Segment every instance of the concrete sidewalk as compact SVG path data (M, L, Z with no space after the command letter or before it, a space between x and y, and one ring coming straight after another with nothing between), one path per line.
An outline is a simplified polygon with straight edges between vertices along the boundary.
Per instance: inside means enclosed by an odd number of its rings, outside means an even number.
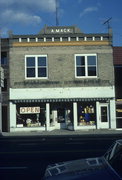
M120 134L118 135L122 134L122 129L110 130L112 129L102 129L96 130L96 129L94 130L78 130L74 131L70 130L58 130L46 131L42 131L38 132L40 131L24 132L4 132L3 131L2 136L6 136L4 137L9 136L62 136L67 135L71 136L76 135L74 136L79 135L77 136L82 135L105 135L109 134L107 135Z

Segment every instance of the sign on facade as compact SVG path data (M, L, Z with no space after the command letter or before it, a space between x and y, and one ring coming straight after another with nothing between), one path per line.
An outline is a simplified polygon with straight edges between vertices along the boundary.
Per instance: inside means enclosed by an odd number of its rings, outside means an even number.
M40 113L40 107L20 107L20 114L36 114Z
M45 26L40 32L40 34L53 34L51 35L55 34L53 35L58 34L70 34L77 33L81 33L81 31L78 27L74 26Z
M73 33L73 29L69 28L52 28L51 30L50 28L50 33Z
M46 34L65 34L74 33L74 27L46 27L44 31L45 31Z

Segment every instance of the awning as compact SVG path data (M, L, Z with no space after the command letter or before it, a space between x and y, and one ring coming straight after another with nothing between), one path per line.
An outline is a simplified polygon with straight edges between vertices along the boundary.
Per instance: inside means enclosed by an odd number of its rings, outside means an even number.
M12 102L16 104L17 103L43 103L58 102L80 102L95 101L107 101L111 99L114 99L112 98L60 98L62 99L58 98L60 99L27 99L13 100L9 100Z

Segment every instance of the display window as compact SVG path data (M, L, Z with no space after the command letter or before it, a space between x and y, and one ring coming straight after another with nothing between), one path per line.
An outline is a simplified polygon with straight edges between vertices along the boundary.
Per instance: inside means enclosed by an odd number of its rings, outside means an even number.
M17 106L16 115L17 123L17 127L34 127L45 126L46 120L46 114L45 116L46 110L45 105L43 104L39 105L41 104L18 104Z
M78 126L92 126L96 125L96 103L94 102L84 102L82 103L78 103Z

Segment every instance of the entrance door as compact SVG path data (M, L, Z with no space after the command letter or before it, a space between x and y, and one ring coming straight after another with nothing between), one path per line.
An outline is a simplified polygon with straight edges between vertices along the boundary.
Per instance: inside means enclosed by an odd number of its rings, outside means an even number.
M108 104L100 104L100 128L107 129L109 128L109 115L108 108Z
M65 119L66 121L65 116L65 108L59 108L58 111L58 123L60 123L60 128L62 129L66 129L66 124Z

